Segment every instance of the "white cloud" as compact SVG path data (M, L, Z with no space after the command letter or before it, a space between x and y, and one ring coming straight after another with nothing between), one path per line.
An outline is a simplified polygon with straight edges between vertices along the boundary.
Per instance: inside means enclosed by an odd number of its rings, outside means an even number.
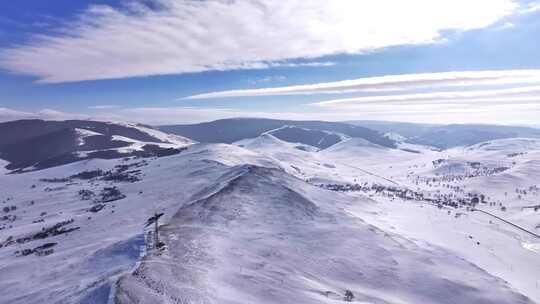
M428 104L396 105L383 104L381 105L373 105L360 109L341 111L333 109L326 109L322 111L297 113L283 111L278 113L258 112L247 112L230 109L170 107L134 108L118 109L111 112L93 116L67 113L51 110L34 113L17 111L4 108L0 108L0 122L19 119L37 118L53 120L76 119L87 119L103 121L120 121L137 122L152 125L177 124L186 124L204 122L217 119L241 117L259 117L279 119L340 121L353 120L379 120L430 123L474 123L497 124L538 125L538 117L540 117L540 104L505 104L490 106L483 106L447 104L439 105Z
M79 114L73 113L68 113L51 109L43 109L36 112L32 112L15 110L7 108L0 107L0 122L4 122L9 121L25 119L32 119L55 120L82 119L93 119L90 115Z
M95 105L93 106L89 106L86 108L93 110L100 110L113 109L120 108L120 106L118 105Z
M0 108L0 122L25 119L62 120L76 119L106 121L124 121L142 123L153 125L178 124L186 124L204 122L219 119L241 117L259 117L291 119L299 120L306 119L312 119L318 116L307 113L290 113L284 112L276 113L240 111L232 109L216 108L173 107L141 107L137 108L124 108L112 110L92 115L68 113L50 109L45 109L34 112L26 112L5 108ZM337 120L342 119L335 116L324 116L330 120Z
M269 66L271 67L325 67L334 66L338 64L334 62L320 62L314 61L316 62L303 62L299 63L287 62L282 62L273 63Z
M0 107L0 122L2 122L21 119L31 119L36 118L36 115L32 113L14 110L8 108Z
M520 12L524 14L532 13L536 13L536 12L540 11L540 2L532 2L527 5L526 6L525 8L521 9L521 11Z
M223 70L257 68L298 64L287 60L296 58L311 59L326 55L340 53L356 53L396 45L433 43L442 39L441 30L469 30L487 27L516 12L519 6L515 0L450 0L444 1L422 0L397 1L393 0L286 0L253 0L249 1L231 0L149 0L159 9L151 9L141 0L133 0L123 8L118 9L103 5L91 7L75 20L56 30L57 34L33 36L24 44L0 50L0 67L12 72L39 77L39 82L50 83L198 72L210 70Z
M362 92L393 91L408 89L435 88L458 86L496 85L528 83L540 83L540 70L501 70L499 71L470 71L414 74L394 75L375 77L371 77L358 79L324 83L283 87L241 90L235 90L207 93L187 97L186 99L208 99L213 98L288 95L328 94Z
M52 109L43 109L39 111L36 114L39 118L47 120L57 120L78 119L84 120L88 119L91 119L91 116L83 114L75 113L68 113Z
M286 80L287 78L286 76L278 75L276 76L268 76L260 78L253 79L249 80L249 83L254 84L271 83L278 82L282 82Z
M275 113L263 112L241 111L233 109L213 108L174 107L141 107L139 108L131 108L113 112L117 117L132 121L140 122L152 125L177 124L185 124L205 122L219 119L241 117L278 117L289 119L305 119L311 115L304 113Z
M516 27L516 25L514 23L510 22L506 22L502 24L501 25L494 28L495 31L500 31L512 29Z
M475 102L479 102L487 103L491 102L506 103L511 103L512 100L527 101L532 101L540 104L540 86L523 87L506 89L486 90L462 91L426 93L391 95L384 95L364 97L357 97L331 100L314 103L312 105L323 107L328 107L351 108L374 104L404 104L408 105L429 103L434 104L441 104L448 103L459 104Z
M521 124L538 125L538 117L540 117L540 85L523 87L499 89L439 92L368 96L328 100L311 104L317 108L334 113L355 113L373 120L377 119L403 121L441 123L480 123L503 124Z

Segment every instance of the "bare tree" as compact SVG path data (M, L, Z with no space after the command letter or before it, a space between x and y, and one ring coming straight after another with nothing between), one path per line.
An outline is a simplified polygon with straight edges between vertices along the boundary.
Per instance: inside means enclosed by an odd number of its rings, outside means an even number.
M352 302L354 298L354 294L350 290L346 290L345 292L344 301L348 302Z

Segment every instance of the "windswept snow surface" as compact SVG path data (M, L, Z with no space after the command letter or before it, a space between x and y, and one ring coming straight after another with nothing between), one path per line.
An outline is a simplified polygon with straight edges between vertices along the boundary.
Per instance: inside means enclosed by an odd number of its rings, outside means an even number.
M280 140L270 134L266 134L256 138L244 140L234 143L249 150L255 151L271 158L276 162L287 172L301 179L303 179L313 184L329 183L346 181L355 183L368 180L385 184L389 181L355 167L354 164L359 163L359 157L355 158L351 152L346 154L354 158L347 161L341 161L337 156L327 157L326 152L344 145L343 142L319 152L303 145L285 142ZM384 150L386 148L369 143L362 139L351 139L352 142L360 142L369 146L378 149Z
M385 137L392 140L400 143L406 141L407 139L407 138L397 133L392 132L388 132L384 134Z
M533 150L540 150L540 139L522 138L512 138L510 139L502 139L490 141L470 146L466 150L473 151L478 150L483 151L487 151L504 152L508 153L513 152L525 152Z
M126 147L117 148L116 151L123 153L129 153L135 151L144 151L144 147L147 145L154 145L164 149L182 147L190 142L186 142L182 144L178 143L179 142L173 143L164 143L148 142L140 141L129 138L122 136L117 135L113 135L112 138L113 141L117 141L130 143L130 145Z
M102 136L103 134L85 129L75 128L75 130L79 137L78 138L78 145L81 146L85 144L85 142L84 138L92 136Z
M474 146L438 152L429 147L407 144L398 148L416 152L378 147L364 141L352 139L308 156L304 155L302 159L309 165L310 157L332 163L332 168L328 167L321 174L306 170L308 166L292 157L287 157L303 172L327 176L326 184L374 183L417 191L432 199L444 193L455 199L469 194L484 195L487 201L476 207L527 229L533 233L540 234L540 192L538 182L540 178L540 152L537 139L509 139L492 141ZM370 197L380 203L371 209L359 204L350 210L351 214L358 214L359 210L364 210L360 218L386 230L398 233L416 242L437 245L458 253L462 257L491 273L509 282L512 286L540 303L540 280L537 275L540 271L539 254L536 249L540 239L485 214L467 211L465 207L440 209L423 201L412 204L399 198L368 192ZM275 155L273 149L262 149L261 153ZM352 193L347 194L354 196L363 194ZM434 165L441 159L441 164Z
M360 138L352 138L321 151L321 155L326 158L340 161L352 164L360 164L364 165L368 164L372 164L378 167L383 162L401 162L405 160L414 159L418 158L417 153L410 152L399 149L393 149L377 145Z
M475 266L440 248L429 246L420 246L395 234L380 230L348 215L343 209L352 204L369 205L373 203L366 199L351 201L349 197L338 195L310 186L278 170L254 166L233 167L225 176L225 181L214 185L212 189L180 208L163 231L162 236L169 247L163 254L149 254L134 274L126 275L120 280L116 299L118 303L335 303L343 298L345 290L352 290L358 301L372 303L530 303L527 298L514 292L501 280L491 276Z
M5 174L9 172L10 171L4 168L10 163L4 160L0 159L0 175L1 175Z
M168 133L163 132L140 124L135 123L119 122L113 122L116 124L123 125L127 127L134 128L151 136L163 142L163 143L167 143L174 144L182 146L189 145L194 143L194 141L185 137Z
M164 212L170 217L191 197L202 191L209 185L218 181L221 175L226 173L229 167L247 163L270 166L270 161L249 151L227 145L196 145L176 156L156 159L100 160L84 161L36 172L0 176L0 200L2 207L14 205L17 209L4 214L17 216L14 221L0 221L0 242L4 245L0 250L0 303L79 303L90 294L99 294L113 284L116 277L124 271L131 269L139 257L145 220L157 211ZM135 169L141 170L139 182L112 182L99 179L85 180L75 179L51 182L43 179L63 178L79 173L98 169L109 170L118 165L140 164ZM81 228L68 233L44 238L35 238L23 243L14 242L6 246L4 241L12 236L14 240L35 234L61 221L74 220L67 228ZM126 198L106 203L104 208L96 213L88 211L98 203L93 202L104 188L117 186ZM16 256L14 252L37 247L47 243L59 243L54 247L54 253L47 256ZM96 195L89 200L83 200L79 194L82 189L91 191ZM99 299L87 303L104 303Z
M418 145L413 152L386 148L355 140L348 140L321 151L303 148L267 135L233 145L215 144L194 144L177 155L152 159L88 160L35 172L0 176L0 203L8 208L9 220L0 221L0 303L146 303L342 303L346 290L352 291L358 303L540 303L538 238L480 212L471 212L469 208L436 207L424 201L407 200L372 190L343 192L326 190L320 184L353 184L411 188L430 197L452 191L446 185L465 187L463 194L473 191L484 193L491 201L502 200L505 192L511 192L502 203L509 208L501 212L501 206L481 204L477 207L533 230L539 214L530 209L522 209L525 200L534 201L535 190L528 191L518 200L513 188L534 184L538 175L538 153L533 150L519 152L471 152L465 148L439 152ZM156 212L164 212L159 238L167 244L164 250L144 249L149 230L143 224ZM436 170L448 162L458 162L479 168L474 175L454 180L454 173L442 174ZM138 178L133 180L108 180L101 175L90 179L64 178L97 169L119 171ZM109 202L99 202L106 187L116 187L125 197ZM20 254L25 249L33 249L47 243L56 243L50 255ZM67 221L63 227L77 230L43 237L42 229ZM95 195L86 201L82 190L90 190ZM104 205L97 213L89 211L98 204ZM490 170L509 163L505 171ZM22 242L5 242L10 236Z

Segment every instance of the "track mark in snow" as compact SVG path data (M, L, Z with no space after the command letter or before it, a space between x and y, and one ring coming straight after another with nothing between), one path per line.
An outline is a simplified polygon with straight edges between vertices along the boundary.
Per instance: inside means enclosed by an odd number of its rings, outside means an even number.
M529 250L538 254L540 254L540 243L522 243L523 248Z

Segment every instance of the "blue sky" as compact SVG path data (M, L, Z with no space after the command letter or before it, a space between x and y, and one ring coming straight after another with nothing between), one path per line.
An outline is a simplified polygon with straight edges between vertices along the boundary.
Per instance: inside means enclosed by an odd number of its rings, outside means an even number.
M168 0L61 0L49 1L20 0L0 2L0 121L24 117L121 119L155 124L196 122L226 117L245 116L338 120L363 119L458 123L476 122L535 125L540 114L540 56L540 3L532 1L492 0L460 1L441 1L435 6L432 1L412 0L400 4L390 1L314 0L309 2L257 0L251 2L211 0L202 1ZM351 88L335 82L352 80ZM321 93L321 87L334 88ZM299 84L311 87L290 88Z

